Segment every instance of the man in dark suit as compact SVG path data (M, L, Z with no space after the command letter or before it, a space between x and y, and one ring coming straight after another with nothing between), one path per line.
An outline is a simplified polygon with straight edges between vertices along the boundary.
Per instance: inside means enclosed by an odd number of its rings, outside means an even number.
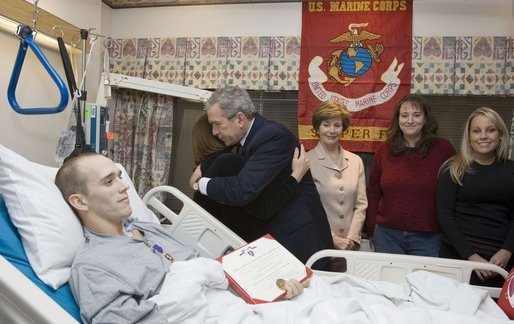
M204 109L211 124L213 134L223 141L226 146L241 145L241 151L246 161L245 165L237 176L207 178L202 176L199 167L194 171L190 181L192 188L220 203L233 206L246 206L257 198L270 183L284 179L291 174L291 161L295 147L300 145L294 135L282 125L265 119L257 111L247 92L237 87L227 87L216 90L206 104ZM309 170L300 182L298 192L273 216L268 220L255 224L254 233L256 237L269 233L273 236L300 260L304 263L314 253L323 249L333 248L329 223ZM321 260L317 267L328 269L329 260Z

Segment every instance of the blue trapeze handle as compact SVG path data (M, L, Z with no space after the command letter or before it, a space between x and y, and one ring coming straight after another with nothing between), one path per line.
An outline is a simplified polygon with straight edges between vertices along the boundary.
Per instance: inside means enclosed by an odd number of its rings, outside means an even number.
M30 29L30 34L26 36L21 36L22 38L16 60L8 87L8 100L13 110L21 114L49 114L58 113L64 110L68 104L69 96L68 91L63 81L49 62L35 42L35 41L32 35L32 31ZM28 46L30 47L58 87L61 97L58 107L48 108L21 108L16 99L15 93L21 70L26 54Z

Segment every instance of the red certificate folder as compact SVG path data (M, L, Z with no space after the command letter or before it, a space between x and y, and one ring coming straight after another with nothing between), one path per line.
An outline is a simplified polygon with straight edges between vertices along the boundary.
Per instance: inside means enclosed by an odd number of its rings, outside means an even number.
M216 259L221 263L230 284L235 291L249 304L256 304L276 301L283 297L286 293L281 287L280 281L295 279L301 282L312 276L312 270L307 267L269 234L268 234L232 252Z

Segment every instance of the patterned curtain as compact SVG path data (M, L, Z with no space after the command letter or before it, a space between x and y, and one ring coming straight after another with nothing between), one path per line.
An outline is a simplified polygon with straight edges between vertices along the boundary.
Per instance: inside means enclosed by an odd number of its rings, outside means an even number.
M116 92L116 103L114 111L114 131L115 140L113 144L113 160L122 164L130 175L138 192L142 196L153 187L167 184L169 176L171 158L173 111L173 98L168 96L151 94L138 91L121 89Z
M113 160L122 164L125 168L133 181L137 191L141 197L149 190L156 186L167 184L168 180L171 161L173 113L173 97L126 89L119 89L112 94L115 99L114 116L112 115L114 139L112 144ZM124 44L123 50L125 55L134 59L125 62L127 75L145 78L151 69L150 57L155 49L152 43L141 41L136 43L128 39ZM117 51L120 47L112 48L111 56Z

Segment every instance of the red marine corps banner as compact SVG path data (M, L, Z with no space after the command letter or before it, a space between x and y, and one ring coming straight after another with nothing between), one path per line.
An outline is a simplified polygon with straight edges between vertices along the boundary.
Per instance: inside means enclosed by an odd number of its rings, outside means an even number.
M393 113L395 105L399 99L410 92L412 37L412 0L379 0L375 1L304 1L302 11L302 25L298 113L299 119L299 137L308 150L315 146L317 139L312 132L311 118L314 111L322 101L333 100L345 105L351 113L351 125L349 131L343 135L343 146L350 151L363 152L372 152L379 143L385 140L385 133Z

